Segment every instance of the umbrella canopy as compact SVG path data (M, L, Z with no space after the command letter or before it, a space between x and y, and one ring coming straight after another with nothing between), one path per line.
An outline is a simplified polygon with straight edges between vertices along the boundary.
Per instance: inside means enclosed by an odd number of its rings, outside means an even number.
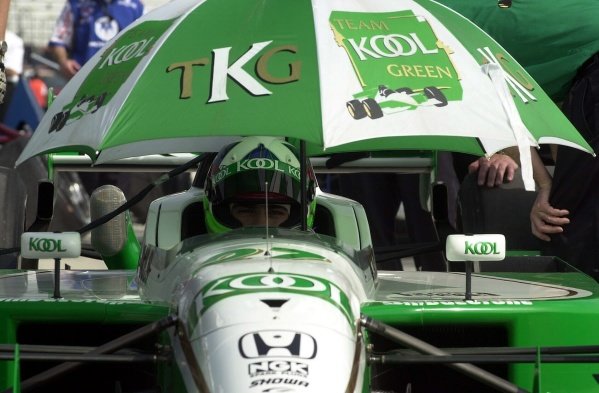
M19 160L54 151L80 151L100 163L120 158L151 154L216 150L237 136L254 135L285 136L307 141L310 153L412 149L449 150L484 155L518 144L524 159L528 147L543 143L558 143L593 151L542 90L505 50L469 21L447 8L429 0L192 0L176 0L144 16L120 34L84 66L66 86L49 109Z

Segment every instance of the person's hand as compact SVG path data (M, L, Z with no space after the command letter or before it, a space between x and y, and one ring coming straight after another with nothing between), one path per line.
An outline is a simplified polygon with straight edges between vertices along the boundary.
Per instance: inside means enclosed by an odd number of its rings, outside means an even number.
M5 67L3 62L0 62L0 104L4 103L4 99L6 91L6 80Z
M485 185L488 187L500 186L503 182L510 182L513 180L515 172L519 166L510 156L503 154L493 154L490 158L482 157L476 161L472 162L468 167L469 173L478 171L478 185Z
M542 240L547 241L551 240L549 235L563 232L563 226L571 222L567 216L569 214L568 210L554 208L549 203L550 186L546 186L540 188L530 213L531 228L533 235Z
M80 70L81 66L76 60L71 59L67 59L64 63L60 64L61 70L61 71L66 77L70 79L71 78Z

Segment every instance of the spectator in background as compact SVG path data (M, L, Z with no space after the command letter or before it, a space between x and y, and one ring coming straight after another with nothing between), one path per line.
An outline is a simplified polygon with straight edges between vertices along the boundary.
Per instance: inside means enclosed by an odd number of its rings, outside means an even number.
M68 79L72 78L89 59L122 30L144 14L144 4L139 0L67 0L57 22L49 43L49 50L53 55L58 63L62 72ZM80 173L81 180L89 196L99 186L106 184L117 185L129 198L132 193L131 187L132 175L101 172Z
M541 249L543 254L557 256L572 264L599 281L599 159L573 148L558 146L553 179L541 167L538 173L540 190L530 215L533 234L546 242ZM573 84L563 104L562 110L595 151L599 153L599 51L579 68ZM599 41L595 35L594 39L599 47ZM599 17L598 11L594 17Z
M49 49L59 63L62 73L69 79L75 75L84 64L110 40L126 27L143 15L145 6L141 0L67 0L63 9L57 21L56 26L49 43ZM142 173L135 174L86 172L80 174L81 180L89 195L99 186L106 184L112 184L118 186L129 199L133 193L155 179L160 174ZM174 179L162 185L161 190L156 190L132 208L134 220L143 222L149 205L148 201L152 198L182 190L189 186L189 180Z
M6 79L4 63L5 51L7 50L7 46L5 40L5 35L7 24L10 0L0 0L0 104L3 104L6 87Z
M5 114L9 106L11 98L15 90L23 72L23 68L25 49L23 39L13 32L8 30L5 33L5 41L7 44L7 50L5 55L4 64L6 80L6 86L4 96L4 102L0 108L0 121L1 123L4 119Z
M143 14L144 8L143 3L139 0L67 0L57 22L49 44L49 48L59 64L62 72L69 79L74 76L84 63L88 61L92 56L120 31L133 22Z
M31 71L31 75L28 79L29 86L35 97L37 103L43 110L47 110L48 101L48 97L49 89L45 81L40 76L38 68L36 67Z

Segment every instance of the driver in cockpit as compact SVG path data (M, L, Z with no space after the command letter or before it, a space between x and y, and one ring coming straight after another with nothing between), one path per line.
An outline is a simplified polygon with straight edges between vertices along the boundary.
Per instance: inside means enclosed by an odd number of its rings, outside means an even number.
M301 216L300 159L294 147L280 138L272 137L246 137L240 141L224 147L215 158L208 173L205 188L204 209L207 230L212 233L224 232L234 228L254 226L261 226L293 228L299 226ZM312 224L315 206L314 198L315 190L315 177L311 166L306 164L308 188L307 193L308 228Z

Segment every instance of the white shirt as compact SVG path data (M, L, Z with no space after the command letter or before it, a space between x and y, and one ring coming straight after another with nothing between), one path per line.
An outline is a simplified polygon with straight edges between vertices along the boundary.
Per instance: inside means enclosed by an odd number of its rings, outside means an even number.
M5 68L14 71L17 75L11 77L7 77L7 81L15 83L19 81L19 77L23 72L23 65L25 52L23 39L11 31L7 30L5 34L5 40L7 43L7 50L4 61Z

